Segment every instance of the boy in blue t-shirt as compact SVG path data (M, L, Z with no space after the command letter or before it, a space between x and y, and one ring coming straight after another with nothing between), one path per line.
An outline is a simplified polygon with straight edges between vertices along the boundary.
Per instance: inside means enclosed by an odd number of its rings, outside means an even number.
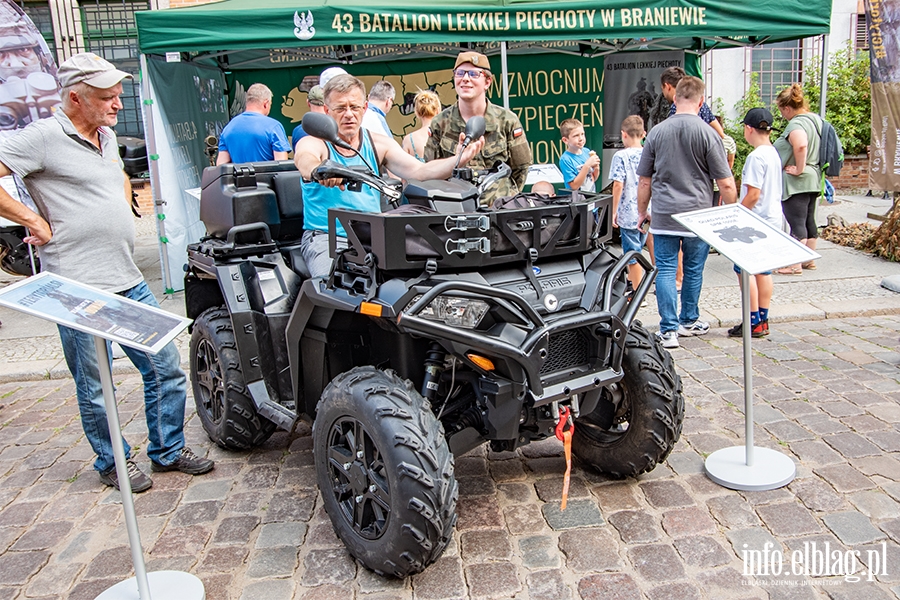
M611 162L609 179L613 182L612 194L613 198L613 227L619 227L623 252L632 251L640 252L647 241L648 234L638 229L637 189L638 185L638 177L636 171L642 156L642 141L645 135L643 120L639 115L631 115L624 120L621 127L621 136L625 148L616 152ZM628 277L632 284L633 290L637 288L643 276L643 269L633 258L628 265Z
M595 192L600 170L600 160L596 153L585 147L586 139L584 127L580 121L571 118L563 121L560 125L560 132L562 140L567 146L567 150L560 156L560 167L567 189L578 189L588 192Z

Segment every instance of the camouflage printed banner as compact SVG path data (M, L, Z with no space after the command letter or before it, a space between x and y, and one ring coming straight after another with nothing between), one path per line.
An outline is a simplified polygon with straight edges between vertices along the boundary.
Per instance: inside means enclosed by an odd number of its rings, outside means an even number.
M872 112L871 125L871 149L869 161L869 188L900 192L900 59L898 37L900 33L900 0L866 0L866 15L870 43Z
M0 0L0 144L7 138L37 119L49 117L61 103L56 75L57 69L53 55L35 24L13 0ZM21 179L16 176L0 178L0 184L12 196L23 201L30 207L34 205ZM10 221L0 218L0 227L12 225Z
M568 118L576 118L583 123L587 134L587 146L599 152L603 144L604 86L604 57L589 58L549 54L511 55L508 60L508 80L510 109L514 111L522 122L536 163L557 163L565 148L559 133L560 122ZM453 58L446 58L428 61L369 62L345 66L346 70L361 79L369 90L377 80L388 80L396 89L396 102L385 118L399 143L406 134L420 127L413 108L413 99L418 90L430 89L436 92L445 107L457 101L452 74ZM245 89L254 82L262 82L271 88L276 99L270 116L281 121L289 136L307 110L306 95L322 70L322 66L294 69L262 69L255 71L233 71L230 78ZM502 85L499 57L490 56L494 78L487 94L492 103L502 105ZM233 98L236 86L232 84L229 89Z

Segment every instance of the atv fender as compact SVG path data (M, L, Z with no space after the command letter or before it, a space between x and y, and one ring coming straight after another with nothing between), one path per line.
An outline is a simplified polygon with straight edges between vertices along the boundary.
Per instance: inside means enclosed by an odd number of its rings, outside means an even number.
M284 405L296 397L291 392L290 387L280 383L277 354L285 343L278 330L283 328L300 284L300 277L286 266L280 254L276 253L265 258L211 265L221 295L230 317L246 386L259 413L284 429L291 429L297 414ZM272 393L278 394L281 389L281 397L272 398Z

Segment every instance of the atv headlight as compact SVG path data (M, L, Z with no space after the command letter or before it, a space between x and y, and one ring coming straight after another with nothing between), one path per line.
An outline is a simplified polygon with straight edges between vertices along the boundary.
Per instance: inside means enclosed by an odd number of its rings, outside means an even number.
M443 322L448 325L472 329L476 327L489 309L488 303L482 300L442 295L437 297L418 314L423 318ZM418 296L413 299L413 303L422 297Z

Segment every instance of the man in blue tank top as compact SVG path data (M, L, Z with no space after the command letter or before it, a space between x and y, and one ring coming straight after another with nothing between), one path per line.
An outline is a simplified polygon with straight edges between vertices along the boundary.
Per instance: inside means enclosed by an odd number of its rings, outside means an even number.
M311 182L311 173L325 160L331 160L347 166L365 164L357 154L309 135L296 142L294 161L305 180L302 186L304 210L304 233L301 240L301 253L313 277L328 276L333 262L328 253L328 209L337 208L373 212L380 212L380 193L364 184L359 192L345 191L342 178ZM406 153L394 139L361 128L362 119L367 107L365 85L351 74L335 76L324 87L325 112L337 122L339 137L353 147L380 176L386 169L395 175L407 179L445 179L449 177L457 160L455 156L423 163ZM460 166L464 165L482 149L483 139L470 144L461 152ZM337 225L338 247L346 243L344 229ZM465 136L460 135L460 144Z

